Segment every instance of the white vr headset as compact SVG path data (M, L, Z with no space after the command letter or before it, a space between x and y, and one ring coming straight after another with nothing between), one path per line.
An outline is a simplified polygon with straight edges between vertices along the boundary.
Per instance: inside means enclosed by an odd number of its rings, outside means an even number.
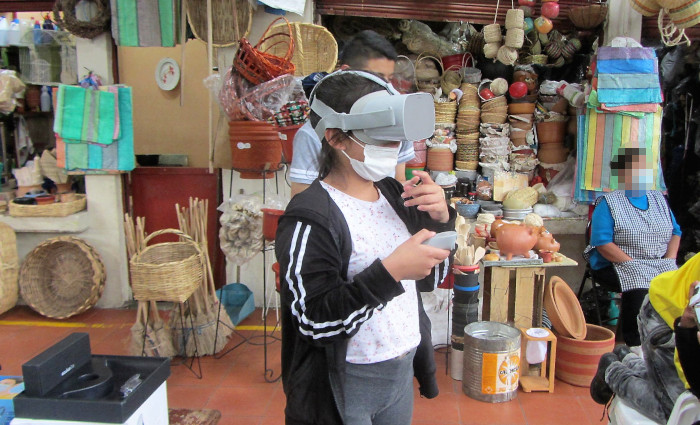
M401 94L389 83L368 72L358 71L338 71L325 77L324 80L345 73L352 73L373 81L384 87L387 91L379 91L368 94L357 100L351 108L350 113L339 113L315 97L315 89L321 84L323 80L317 84L310 96L310 108L322 118L314 129L321 141L325 135L325 129L336 128L345 131L352 131L354 136L366 144L379 144L398 141L416 141L431 137L434 131L435 119L433 97L427 93Z

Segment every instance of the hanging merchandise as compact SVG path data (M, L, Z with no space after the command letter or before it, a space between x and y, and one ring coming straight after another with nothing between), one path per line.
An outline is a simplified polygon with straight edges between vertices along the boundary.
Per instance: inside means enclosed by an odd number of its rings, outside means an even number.
M245 38L241 38L238 50L233 62L233 68L241 74L245 79L254 84L260 84L285 74L294 74L295 70L294 64L290 61L294 48L294 40L292 37L292 28L290 23L284 17L280 17L271 22L255 46L251 45L249 41ZM263 43L268 42L274 38L278 43L282 43L288 47L283 57L273 55L265 50L261 50ZM284 20L287 27L287 32L280 32L268 35L273 25L280 20Z
M568 16L575 27L582 29L589 29L596 28L604 22L607 16L608 10L607 4L603 3L596 3L575 7L569 10ZM647 12L642 11L649 6L653 8L656 3L655 0L630 0L634 9L646 16L652 16L657 13L652 13L652 15L646 15ZM638 3L645 6L638 8L634 6ZM658 12L658 7L655 11Z
M155 2L151 0L112 0L111 5L112 29L112 36L115 42L119 46L144 47L173 47L177 44L179 37L178 30L179 24L178 20L180 5L178 0L166 0Z
M56 103L54 130L56 137L57 161L59 166L69 170L92 170L131 171L135 166L133 139L132 93L131 87L117 86L101 86L99 90L85 89L81 87L62 85L55 89Z
M94 6L94 13L87 19L80 19L75 15L79 12L75 9L79 9L78 4L86 2L75 0L59 0L54 3L53 12L54 20L59 27L73 34L78 37L92 39L109 30L110 26L111 13L109 0L94 0L89 3Z
M248 0L209 0L211 5L212 23L212 46L217 47L227 47L236 44L243 37L247 37L251 31L253 10ZM207 0L186 0L186 7L187 20L194 36L201 41L207 42Z
M315 72L331 72L335 69L338 56L338 45L332 34L324 26L297 22L291 22L291 28L292 32L291 36L294 40L294 49L290 59L295 68L294 75L298 77L305 76ZM266 40L261 44L261 49L273 55L283 57L286 53L288 44L279 42L279 38L275 34L282 33L286 35L288 28L285 22L272 27Z
M439 57L457 54L464 53L462 46L458 43L452 42L434 33L427 24L421 22L416 20L403 20L399 22L398 28L402 33L401 40L411 52L418 54L423 53Z

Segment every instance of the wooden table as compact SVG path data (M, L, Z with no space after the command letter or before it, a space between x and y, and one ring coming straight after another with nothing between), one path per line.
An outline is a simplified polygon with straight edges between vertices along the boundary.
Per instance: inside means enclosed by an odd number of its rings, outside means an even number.
M540 327L542 323L543 298L546 270L554 267L577 266L577 262L560 254L563 261L538 264L520 264L502 261L503 265L495 266L488 263L484 265L484 282L482 316L482 320L495 321L505 323L511 323L518 328Z

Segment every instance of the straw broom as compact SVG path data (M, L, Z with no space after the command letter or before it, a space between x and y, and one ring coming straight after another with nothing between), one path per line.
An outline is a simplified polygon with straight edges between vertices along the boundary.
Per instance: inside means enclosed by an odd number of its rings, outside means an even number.
M219 332L217 337L216 316L210 309L210 303L207 296L207 289L208 285L206 269L210 266L206 256L203 266L205 270L203 282L195 291L189 299L190 306L183 318L186 322L183 330L187 335L188 329L196 333L199 354L214 354L218 346L222 348L227 344L227 335L223 332ZM189 208L181 207L176 203L176 212L180 229L194 239L200 246L204 254L206 248L201 246L201 227L198 223L199 200L189 198ZM194 340L190 337L184 350L189 356L194 352Z
M216 341L215 352L217 353L225 348L232 333L235 327L226 311L220 314L220 302L216 295L216 290L210 258L208 252L207 227L208 200L200 201L196 207L195 222L198 224L200 241L204 255L207 270L206 289L204 292L205 299L211 319L216 321L218 315L218 333L216 336Z
M135 355L141 355L165 357L172 357L175 353L172 343L170 331L165 325L158 312L156 300L150 302L153 318L149 317L149 301L138 301L137 314L137 319L131 329L131 352ZM125 214L124 226L125 230L127 249L129 259L145 248L145 217L136 217L137 224L135 228L134 223L129 214ZM144 331L145 333L146 346L144 350Z

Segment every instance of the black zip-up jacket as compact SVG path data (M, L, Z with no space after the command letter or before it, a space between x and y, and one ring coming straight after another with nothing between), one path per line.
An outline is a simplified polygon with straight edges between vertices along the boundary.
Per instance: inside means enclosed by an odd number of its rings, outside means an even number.
M396 282L378 259L349 282L347 272L352 249L351 235L343 214L317 179L311 186L293 198L279 222L276 238L276 256L280 266L282 305L282 379L287 401L285 411L286 425L303 424L333 425L343 423L344 402L343 387L347 342L372 315L374 311L405 291L400 282ZM401 195L404 187L393 178L387 178L375 184L413 235L424 228L438 232L454 230L456 213L449 207L450 219L447 223L438 223L415 207L404 207ZM435 364L432 349L429 320L420 303L421 343L416 355L420 360L414 362L414 373L422 385L434 383ZM444 278L449 268L449 258L434 268L429 276L416 282L418 291L432 291ZM426 341L431 352L418 355Z

